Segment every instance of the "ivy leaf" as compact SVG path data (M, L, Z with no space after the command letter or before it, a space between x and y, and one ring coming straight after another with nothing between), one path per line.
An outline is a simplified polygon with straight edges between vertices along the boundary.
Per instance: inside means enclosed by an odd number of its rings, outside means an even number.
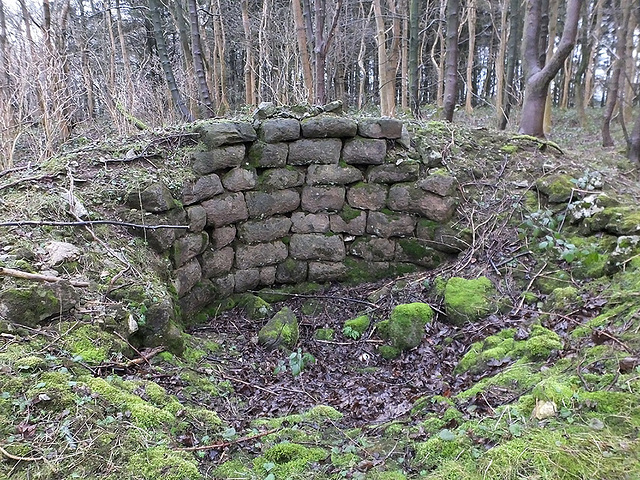
M456 439L456 435L448 429L444 429L440 431L439 436L442 440L448 441L452 441Z

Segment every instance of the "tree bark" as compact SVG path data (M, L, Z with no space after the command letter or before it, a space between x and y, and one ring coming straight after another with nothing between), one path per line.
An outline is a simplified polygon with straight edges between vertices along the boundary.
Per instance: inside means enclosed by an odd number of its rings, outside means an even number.
M383 15L380 0L374 0L373 5L376 24L376 38L378 57L378 68L380 99L381 116L395 116L396 98L395 100L396 89L395 80L399 57L399 46L400 24L396 9L396 5L395 0L389 0L388 5L389 15L392 16L390 33L391 41L387 49L387 41L386 26Z
M467 55L466 78L466 87L465 110L467 114L472 113L473 109L472 103L473 91L473 72L475 48L476 22L477 15L476 8L476 0L468 0L468 21L469 42ZM498 65L496 68L496 75L498 75ZM504 55L500 61L504 63ZM497 60L495 64L499 64Z
M161 11L162 5L160 0L149 0L149 4L157 51L162 66L166 81L172 97L175 106L185 121L193 121L193 116L187 107L179 92L178 88L169 58L162 28Z
M614 111L619 99L620 91L621 75L625 68L627 42L626 39L630 19L631 7L630 3L622 0L618 3L618 8L622 8L622 15L617 15L617 26L618 24L615 53L615 58L609 84L602 127L602 143L603 147L611 147L615 145L610 131L610 126Z
M518 57L520 50L519 46L522 34L522 29L523 25L519 0L510 0L509 37L507 47L506 76L506 101L504 107L502 118L499 124L499 129L505 131L512 106L516 103L516 99L514 83L516 69L518 62Z
M303 78L307 96L307 101L309 104L313 103L314 94L313 87L313 77L309 52L308 49L308 42L300 0L292 0L294 22L296 31L296 38L302 66Z
M197 80L200 99L203 107L202 112L204 117L214 117L214 109L206 77L202 51L199 20L197 9L197 0L188 0L192 51L192 57L194 70Z
M408 76L409 100L410 109L416 117L419 111L419 72L418 68L419 50L420 43L419 40L419 25L420 17L418 0L409 0L409 29Z
M445 61L446 65L444 94L443 113L444 120L452 122L457 96L457 78L458 74L457 67L459 50L458 45L459 9L459 0L448 0L447 9L446 48L446 57Z
M638 166L640 163L640 114L638 114L635 123L633 130L629 139L628 150L628 158Z
M543 125L545 105L549 84L562 66L564 61L573 49L576 39L578 22L582 0L569 0L564 28L557 50L546 65L542 64L541 56L545 51L540 48L540 37L542 29L541 13L541 0L528 0L526 19L527 28L524 40L524 65L526 82L525 93L519 130L521 134L525 134L541 138L545 138Z
M543 7L543 29L545 24L548 25L547 32L541 32L541 42L544 42L544 38L546 38L546 58L544 64L548 63L553 56L555 47L555 40L557 33L558 18L559 0L544 0L549 2L549 8L544 10L544 4ZM546 136L551 132L552 117L551 119L552 109L552 97L551 92L548 92L545 104L545 108L543 128ZM546 17L548 21L544 20L545 15L544 11L548 11L550 13ZM541 48L543 48L542 43L541 44Z
M507 41L508 29L507 25L508 11L508 0L503 0L501 6L502 10L501 14L500 31L500 40L497 58L495 62L496 68L496 109L498 126L500 126L505 116L504 109L505 85L505 62L507 47Z

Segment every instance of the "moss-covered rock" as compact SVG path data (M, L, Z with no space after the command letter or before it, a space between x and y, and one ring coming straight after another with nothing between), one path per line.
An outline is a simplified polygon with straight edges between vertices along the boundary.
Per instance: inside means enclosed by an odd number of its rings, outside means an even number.
M448 280L445 288L444 297L446 311L448 320L452 323L457 325L461 325L479 320L485 317L493 311L497 309L497 305L494 305L493 297L495 294L495 288L489 279L485 277L469 280L458 277L453 277Z
M193 457L186 452L180 452L163 445L140 450L133 454L130 458L126 468L131 478L137 478L147 480L153 480L161 478L168 480L198 480L203 478Z
M401 352L398 348L388 345L380 345L377 350L378 354L385 360L392 360L400 356Z
M570 176L562 174L557 174L541 178L536 182L536 186L539 191L545 195L547 195L550 203L561 203L566 202L571 198L572 192L576 185L571 180Z
M35 327L50 318L70 311L77 303L79 299L79 294L76 289L63 280L54 284L41 284L15 288L9 288L0 292L0 317L4 317L8 322L29 327Z
M314 338L318 340L325 341L331 341L334 339L335 335L335 330L331 328L319 328L321 329L317 329L314 333Z
M430 306L424 303L415 302L417 303L403 304L399 305L394 308L387 324L378 323L377 327L379 334L388 340L395 349L400 350L408 350L418 346L421 342L425 332L424 328L426 324L432 320L434 314Z
M258 340L260 344L270 349L275 349L283 347L289 350L293 350L297 343L299 338L299 331L298 320L296 316L288 307L284 307L271 318L263 328L259 331Z
M575 287L569 286L567 287L554 289L548 297L545 303L545 309L548 311L552 311L560 313L566 313L577 309L581 306L583 302L581 298L578 294L578 291Z
M243 309L249 318L253 320L264 319L273 313L273 310L270 304L260 297L252 294L241 294L237 300L237 305Z
M362 315L355 318L345 321L343 331L345 335L358 338L363 335L365 331L370 327L371 321L368 315Z

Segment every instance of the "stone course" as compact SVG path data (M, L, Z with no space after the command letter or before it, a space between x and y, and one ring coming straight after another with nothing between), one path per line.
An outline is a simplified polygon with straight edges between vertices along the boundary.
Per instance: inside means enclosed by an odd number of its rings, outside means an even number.
M301 120L294 118L261 118L253 122L205 122L195 129L201 134L202 148L192 154L191 164L195 177L184 184L179 198L172 198L170 190L160 182L141 191L128 193L126 218L139 224L141 214L146 225L179 224L189 226L182 230L161 229L146 231L146 238L156 250L168 253L174 269L173 276L181 310L187 316L195 314L208 304L229 295L266 286L356 279L354 272L383 276L398 269L433 268L467 246L468 239L449 224L458 203L456 179L441 170L430 172L427 165L404 154L401 139L408 137L401 121L387 118L354 119L329 113Z

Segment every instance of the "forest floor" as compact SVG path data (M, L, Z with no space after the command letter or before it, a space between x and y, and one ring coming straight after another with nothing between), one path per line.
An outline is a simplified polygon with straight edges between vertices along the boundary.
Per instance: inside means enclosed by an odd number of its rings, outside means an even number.
M571 112L559 112L552 139L560 148L473 126L487 121L475 117L458 126L434 122L410 122L415 130L428 133L432 148L442 155L444 167L459 180L461 200L456 223L472 233L470 247L439 269L371 283L318 285L295 291L257 291L269 314L287 306L300 318L299 348L296 352L269 351L257 345L257 333L263 322L239 302L221 303L215 315L187 329L184 354L160 353L146 360L110 332L113 311L124 309L141 318L141 305L122 305L103 294L117 282L140 285L149 297L161 289L163 263L122 228L100 227L90 234L66 227L2 227L0 266L38 268L39 249L48 239L74 239L83 245L82 259L67 276L94 281L99 287L84 293L82 310L42 326L13 328L0 324L0 478L33 479L101 478L122 479L175 479L224 478L272 480L289 478L454 479L640 479L640 221L638 173L619 150L600 148L595 127L580 128ZM184 180L177 174L191 145L185 132L168 130L125 140L87 140L34 171L26 167L0 176L1 221L69 219L56 191L73 188L89 209L108 219L118 209L123 192L154 177L178 189ZM388 318L395 305L425 301L437 312L419 346L390 361L377 354L383 341L373 327L356 339L344 327L345 321L366 314L375 322ZM438 279L489 277L497 290L501 306L485 319L461 327L448 324ZM611 214L599 225L573 214L594 206ZM131 151L151 153L131 162L115 162ZM548 201L559 181L570 197ZM321 328L334 330L335 337L320 340L315 333ZM88 178L99 178L102 188L83 187ZM0 290L19 280L4 278Z

